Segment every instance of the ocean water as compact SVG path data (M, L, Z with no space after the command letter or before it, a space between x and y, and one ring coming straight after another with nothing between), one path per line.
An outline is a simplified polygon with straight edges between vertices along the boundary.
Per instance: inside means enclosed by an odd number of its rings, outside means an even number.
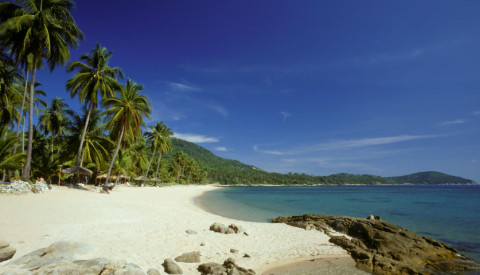
M208 192L197 198L196 202L209 212L226 217L247 221L268 222L279 216L286 216L306 214L318 214L359 217L364 218L371 214L379 216L384 220L403 227L422 236L428 236L443 242L457 249L462 254L475 258L480 260L480 186L470 185L412 185L390 186L328 186L306 187L225 187Z

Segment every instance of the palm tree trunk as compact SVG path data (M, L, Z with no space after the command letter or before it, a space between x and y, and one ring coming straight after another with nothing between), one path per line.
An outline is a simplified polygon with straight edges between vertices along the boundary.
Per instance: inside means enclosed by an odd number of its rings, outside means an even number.
M32 156L33 134L33 114L34 92L34 88L36 74L36 70L37 58L34 58L34 62L33 63L34 65L32 73L32 77L30 85L29 111L29 122L28 127L29 125L28 131L29 129L28 137L27 152L25 164L22 177L24 180L28 180L30 178L31 162Z
M154 152L153 153L150 161L146 172L145 177L148 177L148 173L152 163L155 156L156 150L156 148L154 148ZM156 175L155 176L156 178Z
M24 128L24 113L23 115L24 110L25 100L28 87L28 81L29 71L27 68L25 71L25 80L24 91L21 106L20 117L18 122L17 125L16 133L16 137L18 137L20 133L20 125L22 125L22 132ZM24 135L22 135L22 154L24 150L24 143L23 138L24 140ZM16 143L13 149L13 154L16 154L17 147L17 143ZM13 171L9 171L8 173L8 177L10 180Z
M80 143L79 149L77 155L76 166L79 166L80 162L80 160L82 157L83 144L85 139L87 129L91 113L91 112L93 108L93 103L91 102L89 107L85 124L83 131L82 136Z
M120 135L116 148L110 164L108 171L106 180L104 186L106 186L108 187L109 180L112 168L116 157L118 153L120 148L121 142L122 141L125 130L125 126L123 127L122 128L121 135Z
M20 133L20 124L24 125L24 119L23 121L24 114L23 116L25 100L28 87L28 79L29 71L30 70L26 69L25 74L25 80L24 91L21 105L20 118L18 124L17 122L16 137L18 137ZM16 147L18 146L15 146L14 149L13 154L17 153L16 152Z
M52 133L51 140L51 162L53 162L53 155L54 151L53 144L54 138L53 140L53 135Z
M160 150L159 155L158 161L156 169L155 177L157 177L159 169L162 156L162 150L161 152Z

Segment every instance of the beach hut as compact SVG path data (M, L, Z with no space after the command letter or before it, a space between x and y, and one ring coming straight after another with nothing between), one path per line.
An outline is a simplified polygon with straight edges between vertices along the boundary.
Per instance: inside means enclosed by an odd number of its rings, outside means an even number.
M73 174L81 175L85 175L89 176L93 174L94 173L90 170L86 168L78 166L76 166L67 168L61 170L61 172L68 175Z

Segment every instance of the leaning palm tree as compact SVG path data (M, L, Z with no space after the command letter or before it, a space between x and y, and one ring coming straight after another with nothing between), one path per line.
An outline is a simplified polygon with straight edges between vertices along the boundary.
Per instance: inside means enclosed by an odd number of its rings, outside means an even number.
M91 163L99 170L104 162L109 158L109 149L114 147L113 143L104 132L105 125L101 122L102 118L100 110L93 110L90 117L90 122L88 125L84 140L84 147L79 165L83 167L83 163ZM86 123L86 119L88 111L83 107L82 115L74 114L72 117L73 122L69 126L69 134L66 139L66 144L64 152L67 154L70 152L75 152L79 146L84 128ZM66 159L72 159L72 155L68 155L63 158Z
M64 64L70 57L69 47L74 47L78 46L79 40L83 39L83 35L70 13L74 3L70 0L16 0L16 4L5 2L0 3L0 20L2 23L0 26L0 41L2 41L3 45L8 47L17 64L20 64L22 68L32 68L30 87L29 108L29 133L27 149L27 155L22 177L26 179L30 177L32 151L33 131L33 110L34 86L37 69L41 67L43 58L46 58L48 64L51 71L59 64Z
M106 48L97 43L94 49L87 53L82 55L80 58L84 63L80 61L70 62L67 66L67 72L79 71L76 75L67 82L66 87L70 92L72 98L78 95L81 104L84 102L88 109L85 126L84 127L80 144L78 150L76 165L80 164L85 137L87 130L91 113L98 105L101 98L113 97L115 92L122 88L118 82L116 77L123 78L123 74L121 69L117 67L110 67L108 63L113 53Z
M145 116L150 119L151 107L147 97L138 93L144 88L129 79L128 79L126 84L118 93L118 97L114 97L105 99L104 104L110 108L105 111L107 115L107 129L110 129L110 132L112 139L118 142L107 173L107 179L103 187L109 187L109 179L114 162L120 148L128 138L132 141L135 141L137 136L141 136L141 127L144 123L143 117Z
M157 125L151 127L151 132L146 133L147 140L151 145L154 150L147 169L145 176L148 177L148 173L151 165L158 149L159 149L159 155L156 168L155 177L157 177L159 169L162 156L167 153L173 149L173 145L170 137L174 135L170 128L162 121L155 124Z
M41 109L42 113L39 117L39 122L40 128L44 133L46 135L50 134L50 153L53 158L53 151L54 139L59 136L65 133L67 125L71 123L70 117L68 115L73 115L73 111L69 109L68 105L63 98L54 97L51 102L50 106L47 106L47 108L42 110Z

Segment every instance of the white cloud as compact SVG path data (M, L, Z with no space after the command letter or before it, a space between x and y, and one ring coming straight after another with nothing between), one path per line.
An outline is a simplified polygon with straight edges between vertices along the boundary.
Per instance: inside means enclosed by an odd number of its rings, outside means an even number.
M283 119L284 120L285 120L290 117L291 117L291 114L283 111L279 113L282 115Z
M226 152L227 150L227 148L225 147L215 147L214 150L217 151L222 152Z
M288 153L284 153L279 151L261 150L259 149L257 145L254 145L253 148L254 151L266 154L277 155L285 155Z
M171 90L175 91L184 92L188 92L201 91L202 89L198 87L193 86L186 84L174 82L171 82L167 85L169 86Z
M214 137L208 137L203 135L193 134L188 134L174 133L174 137L188 141L194 143L212 143L219 142L219 139Z
M445 126L454 125L462 124L466 123L466 120L464 119L457 119L455 120L447 121L440 123L441 126Z
M480 111L475 111L474 110L473 115L480 115Z
M432 138L439 137L435 135L402 135L400 136L383 137L375 138L371 138L351 140L340 140L321 144L316 146L316 150L330 150L350 148L356 148L370 146L389 144L407 141L414 140Z
M360 139L346 140L339 140L301 147L283 151L277 150L266 150L260 149L257 145L253 146L254 151L266 154L277 155L295 155L313 152L314 151L329 151L342 150L372 146L383 145L415 140L424 139L434 138L441 137L438 135L402 135L398 136L385 137L371 138Z
M227 110L222 106L218 104L214 103L207 105L207 109L208 108L220 114L225 117L228 117L229 114Z

